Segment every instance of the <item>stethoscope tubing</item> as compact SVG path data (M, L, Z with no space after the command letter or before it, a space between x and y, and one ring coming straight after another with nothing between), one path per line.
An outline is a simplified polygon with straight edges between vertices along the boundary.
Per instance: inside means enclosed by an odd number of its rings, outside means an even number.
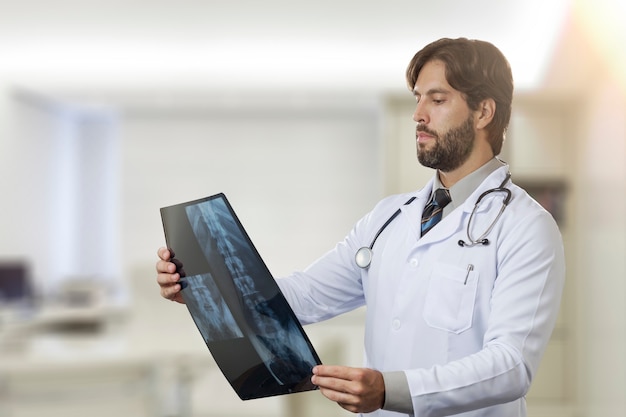
M486 237L492 230L498 221L511 200L512 196L510 189L504 187L510 179L512 174L507 173L506 177L498 187L487 190L480 195L476 201L469 218L466 231L469 242L462 240L457 241L460 247L472 247L476 245L488 245L489 241ZM495 218L485 232L476 239L471 238L470 226L476 212L481 201L488 195L495 192L504 192L506 195L503 201L503 205ZM357 266L363 269L368 269L371 263L373 256L373 247L378 238L389 225L401 212L401 208L398 208L378 230L369 246L364 246L358 249L355 255L355 262ZM403 205L408 205L414 201L417 197L413 196Z
M508 173L499 187L493 188L485 191L477 199L467 224L466 232L469 243L461 239L458 241L458 245L462 247L472 247L479 244L484 246L490 243L486 237L492 230L497 223L512 198L512 194L510 190L504 186L509 180L512 174ZM492 193L496 193L497 192L504 192L506 196L503 201L500 209L496 217L485 231L485 232L475 239L471 235L471 224L480 203L486 196Z
M370 247L362 247L358 249L355 255L355 261L358 267L365 269L368 268L371 262L373 255L373 247L376 241L380 235L387 227L401 212L401 208L398 208L387 220L378 230L369 246ZM415 195L408 200L404 203L405 207L416 199Z

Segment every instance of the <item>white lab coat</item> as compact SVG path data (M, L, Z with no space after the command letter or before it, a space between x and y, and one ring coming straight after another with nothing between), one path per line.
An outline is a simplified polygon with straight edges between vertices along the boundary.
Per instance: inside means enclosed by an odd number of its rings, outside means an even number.
M486 190L498 187L505 177L508 167L502 167L493 172L464 203L449 214L424 237L420 238L421 213L431 193L432 180L419 192L388 197L357 223L346 239L304 271L277 282L302 323L318 322L366 304L365 366L383 371L405 371L416 417L448 415L514 417L526 415L524 396L538 367L557 317L565 274L562 239L552 216L515 184L507 183L514 197L488 236L491 244L462 247L458 245L459 238L467 241L466 227L477 197ZM473 236L477 237L485 231L501 207L503 193L492 193L483 199L473 220ZM376 240L372 263L369 270L362 270L355 264L354 255L361 246L369 246L378 229L400 207L402 212ZM380 410L372 414L378 416L396 416L401 414ZM403 205L412 195L417 197L410 205Z

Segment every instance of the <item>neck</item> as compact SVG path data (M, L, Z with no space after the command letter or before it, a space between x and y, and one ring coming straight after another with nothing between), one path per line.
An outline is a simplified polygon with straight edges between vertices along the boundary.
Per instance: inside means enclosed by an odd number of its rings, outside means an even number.
M466 176L470 174L478 169L495 157L491 151L489 152L472 153L466 162L464 162L461 166L454 170L448 172L444 172L439 170L437 172L441 182L446 188L450 188Z

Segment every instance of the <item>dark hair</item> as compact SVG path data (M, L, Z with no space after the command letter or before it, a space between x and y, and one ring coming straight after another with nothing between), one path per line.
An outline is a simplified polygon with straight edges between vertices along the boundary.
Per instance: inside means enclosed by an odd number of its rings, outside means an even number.
M431 43L415 54L406 71L406 77L409 88L413 90L420 71L427 62L440 59L445 65L445 71L446 79L450 86L462 93L470 109L477 110L480 102L491 97L496 102L496 109L493 120L487 127L489 135L488 139L495 156L500 153L511 114L513 91L513 80L510 65L500 50L490 43L483 41L462 38L454 39L444 38Z

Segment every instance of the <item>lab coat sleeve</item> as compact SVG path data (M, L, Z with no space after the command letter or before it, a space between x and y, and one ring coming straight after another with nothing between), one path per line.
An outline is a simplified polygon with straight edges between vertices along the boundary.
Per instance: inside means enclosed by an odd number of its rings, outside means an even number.
M363 275L362 269L355 264L355 254L360 247L369 245L380 225L394 213L410 196L403 194L388 197L378 202L374 209L360 219L345 238L332 249L317 260L305 270L277 280L279 287L302 324L308 324L322 321L352 310L365 304L365 299L362 279Z
M360 235L364 235L363 228L369 222L370 214L359 221L345 239L303 271L294 273L287 277L276 279L279 287L299 320L303 325L322 321L364 305L364 298L361 273L354 260L355 253L359 246Z
M497 243L497 273L492 292L490 313L482 350L465 357L427 369L417 369L405 370L411 393L415 416L445 416L505 403L518 399L526 394L548 342L558 314L565 272L563 247L559 231L551 216L545 211L531 210L531 214L520 220L505 236L501 236Z
M355 262L349 258L350 252L354 258L354 253L348 248L348 244L344 241L302 272L297 272L288 277L278 279L277 282L282 292L299 320L303 324L316 323L362 306L364 302L360 273L350 266Z

